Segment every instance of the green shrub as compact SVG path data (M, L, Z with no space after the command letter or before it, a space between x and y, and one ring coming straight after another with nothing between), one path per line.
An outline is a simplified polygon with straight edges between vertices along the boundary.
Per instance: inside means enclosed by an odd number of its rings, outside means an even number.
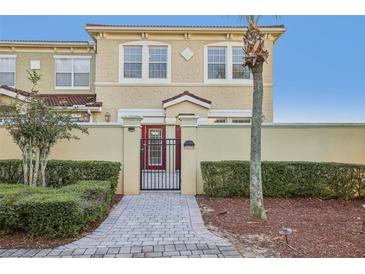
M17 231L22 231L34 235L45 235L53 237L63 237L76 235L91 223L99 219L106 214L110 205L114 192L111 181L85 181L70 185L60 188L53 188L31 187L19 185L0 184L0 231L7 233Z
M303 162L267 162L262 163L263 192L265 197L316 197L324 199L335 198L344 198L365 197L365 165L355 164L331 163ZM234 196L243 197L249 197L249 161L221 161L219 162L201 162L202 175L204 183L204 191L208 196L223 197L230 197Z
M112 188L115 189L117 184L119 174L121 167L120 163L107 161L80 161L58 160L49 160L46 170L46 179L49 186L56 187L60 187L75 183L81 180L107 180L112 182ZM22 163L21 160L0 160L0 183L8 184L17 183L22 183L23 179Z

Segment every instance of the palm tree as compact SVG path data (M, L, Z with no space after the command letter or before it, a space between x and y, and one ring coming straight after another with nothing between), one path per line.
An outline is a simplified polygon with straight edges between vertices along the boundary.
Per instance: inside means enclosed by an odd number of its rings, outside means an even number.
M248 27L243 39L244 43L244 66L249 67L252 72L253 78L253 99L252 108L251 131L250 167L250 213L251 217L261 219L266 219L266 213L264 207L262 185L261 158L261 132L262 116L263 92L263 65L268 57L269 53L264 47L264 36L257 25L260 16L254 16L246 16Z

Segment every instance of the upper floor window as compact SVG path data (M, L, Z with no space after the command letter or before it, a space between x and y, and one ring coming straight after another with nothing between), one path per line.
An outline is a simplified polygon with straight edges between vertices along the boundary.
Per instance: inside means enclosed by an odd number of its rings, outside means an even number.
M251 77L250 70L247 66L243 66L244 58L244 53L242 47L233 47L232 50L232 78L235 79L250 79Z
M81 89L90 89L90 62L91 56L55 56L56 71L55 86L57 88L62 88L68 89L66 88Z
M124 49L124 78L142 78L142 47L140 46L126 46Z
M136 42L131 42L120 45L120 69L119 78L120 82L138 83L149 82L169 82L171 78L171 50L169 45L163 43L152 41L134 41Z
M15 85L16 64L16 56L10 55L0 55L0 84L4 84L8 86L14 87Z
M151 79L155 78L162 79L166 79L167 77L167 47L149 47L149 78Z
M208 83L224 83L228 82L235 83L244 83L252 80L251 73L249 68L243 66L244 58L244 53L242 47L242 43L228 42L223 42L221 43L215 43L206 45L204 51L205 68L204 71L204 81Z
M226 77L226 48L224 47L209 47L208 50L208 79L225 79Z

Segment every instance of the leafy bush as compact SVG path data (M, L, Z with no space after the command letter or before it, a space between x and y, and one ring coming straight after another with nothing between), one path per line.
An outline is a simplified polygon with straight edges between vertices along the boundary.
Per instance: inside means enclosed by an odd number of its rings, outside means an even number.
M316 197L324 199L335 198L344 198L365 197L365 165L355 164L331 163L305 162L271 162L267 161L262 163L263 192L265 197ZM202 175L204 183L204 191L208 196L223 197L229 197L234 196L245 197L249 197L249 161L221 161L219 162L201 162Z
M48 184L47 186L60 187L75 183L81 180L107 180L112 182L112 189L116 188L118 178L121 167L120 163L107 161L80 161L58 160L49 160L46 170L46 180ZM10 184L15 183L23 183L23 173L21 160L0 160L0 183Z
M58 237L73 236L77 234L91 223L102 217L108 210L114 192L109 181L84 181L79 183L59 188L30 187L22 185L18 185L0 184L0 231L7 232L22 231L34 235L45 235L53 237Z

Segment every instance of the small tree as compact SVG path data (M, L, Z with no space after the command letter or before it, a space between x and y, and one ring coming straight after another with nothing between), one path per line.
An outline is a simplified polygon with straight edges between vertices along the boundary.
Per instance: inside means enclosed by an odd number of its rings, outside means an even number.
M79 126L71 121L71 115L64 113L60 113L48 106L44 99L38 95L38 83L41 79L41 75L34 70L27 71L29 80L32 84L30 95L25 102L16 101L12 103L10 107L3 111L4 120L4 124L15 142L19 147L22 153L23 167L23 176L24 184L32 186L41 185L45 187L47 185L45 173L50 151L52 147L58 142L64 139L70 140L79 138L70 132L75 129L79 130L83 133L87 133L87 129Z

